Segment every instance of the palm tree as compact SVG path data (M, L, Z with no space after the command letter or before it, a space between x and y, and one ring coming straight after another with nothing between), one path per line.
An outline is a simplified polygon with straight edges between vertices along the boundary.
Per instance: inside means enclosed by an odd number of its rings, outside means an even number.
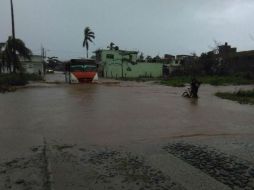
M115 45L112 41L108 47L110 50L113 50L115 46Z
M95 39L95 35L93 31L90 31L92 30L88 27L86 27L84 31L84 36L83 47L85 47L87 52L87 59L88 57L89 43L90 42L94 43L93 42L93 39Z
M13 72L16 72L17 68L20 72L22 69L22 67L19 60L19 57L22 57L26 59L30 59L32 54L31 50L30 49L26 47L25 43L20 39L14 39L11 37L9 37L6 43L5 49L3 53L4 58L10 70L10 66L12 62L13 64ZM13 51L15 52L14 57L13 56ZM16 56L16 51L19 54L17 55Z

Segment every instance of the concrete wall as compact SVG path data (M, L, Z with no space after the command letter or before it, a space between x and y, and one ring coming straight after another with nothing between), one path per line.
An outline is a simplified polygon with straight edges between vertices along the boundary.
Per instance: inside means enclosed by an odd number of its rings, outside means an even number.
M123 63L123 65L120 61L119 63L115 63L109 64L104 65L104 77L109 78L117 78L122 77L122 71L123 73L123 77L130 78L147 77L162 77L163 73L162 75L163 68L162 70L163 64L157 63L139 63L132 65L134 64L128 63Z

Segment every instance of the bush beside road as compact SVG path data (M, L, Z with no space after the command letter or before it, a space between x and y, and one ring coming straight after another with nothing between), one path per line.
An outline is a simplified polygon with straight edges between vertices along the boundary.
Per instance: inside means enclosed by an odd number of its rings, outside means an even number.
M0 77L0 92L13 91L15 90L15 86L23 86L27 84L28 84L29 81L39 81L44 79L40 76L33 74L29 74L11 73L9 74L1 74Z
M230 100L239 102L241 104L252 104L253 106L254 102L254 88L253 90L249 90L243 91L245 90L240 90L236 92L232 93L226 92L219 92L215 94L217 96L224 99L228 99Z

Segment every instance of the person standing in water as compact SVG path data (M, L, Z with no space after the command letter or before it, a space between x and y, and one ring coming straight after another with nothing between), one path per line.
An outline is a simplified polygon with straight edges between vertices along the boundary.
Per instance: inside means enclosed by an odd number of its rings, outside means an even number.
M196 98L198 98L198 91L201 83L194 78L193 78L191 82L191 97Z

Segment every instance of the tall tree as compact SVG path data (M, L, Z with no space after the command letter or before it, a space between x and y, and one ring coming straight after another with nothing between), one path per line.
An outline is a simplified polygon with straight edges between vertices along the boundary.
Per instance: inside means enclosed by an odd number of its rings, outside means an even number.
M12 37L9 37L9 38L6 43L5 49L3 53L4 58L7 63L7 68L8 66L10 70L10 66L12 62L13 69L14 73L17 69L20 71L21 71L22 67L20 64L19 57L22 57L26 59L30 59L32 54L31 50L30 49L26 47L25 43L20 39L15 39L14 41ZM15 51L15 55L13 55L13 51ZM16 53L16 51L18 53L18 57Z
M93 44L93 39L95 39L95 35L93 31L90 31L92 30L88 27L87 26L84 30L84 36L83 47L87 48L86 49L87 57L88 58L89 43L92 42Z
M147 63L148 62L152 62L152 57L148 55L146 58Z

